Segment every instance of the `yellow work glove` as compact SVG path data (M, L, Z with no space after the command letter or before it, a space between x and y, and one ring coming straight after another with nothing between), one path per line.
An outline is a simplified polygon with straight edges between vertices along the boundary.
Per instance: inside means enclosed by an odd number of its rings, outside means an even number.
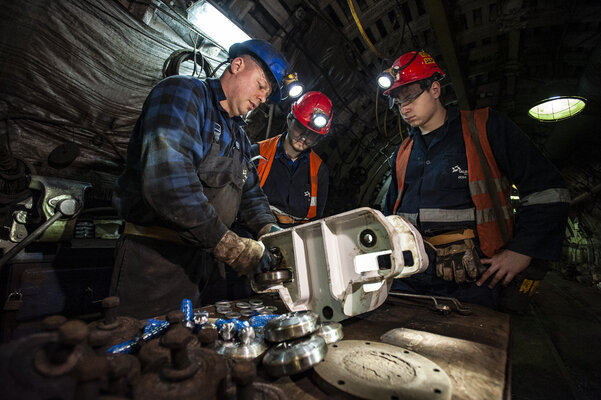
M213 251L214 257L218 260L230 265L235 271L242 275L248 275L252 276L256 273L261 272L262 268L261 264L265 251L264 245L260 242L252 239L241 237L230 230L228 230L215 247Z

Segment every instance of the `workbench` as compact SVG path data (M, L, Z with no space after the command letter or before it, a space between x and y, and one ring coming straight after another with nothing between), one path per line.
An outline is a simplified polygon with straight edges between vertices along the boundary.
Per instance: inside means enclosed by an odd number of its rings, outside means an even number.
M453 400L476 399L504 399L510 397L509 345L510 321L509 315L491 310L484 307L468 304L474 313L466 316L453 312L446 316L435 312L431 302L414 299L398 298L389 296L386 302L374 311L343 321L344 340L360 340L390 343L412 351L426 357L441 367L451 379ZM324 386L315 372L311 370L305 373L290 377L283 377L271 383L282 389L290 399L327 399L344 397L343 393Z

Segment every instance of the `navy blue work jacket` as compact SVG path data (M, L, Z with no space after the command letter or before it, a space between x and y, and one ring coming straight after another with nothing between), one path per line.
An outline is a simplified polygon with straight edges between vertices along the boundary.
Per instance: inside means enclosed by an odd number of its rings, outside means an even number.
M428 146L418 127L411 130L410 135L414 141L406 172L404 192L396 214L415 217L413 221L424 236L465 227L475 228L475 218L471 218L471 222L459 220L453 223L448 222L443 226L420 221L420 214L447 209L466 210L466 215L475 207L469 191L467 159L459 110L449 107L447 121L438 129L427 135L433 135ZM567 193L563 180L554 166L513 122L503 114L490 109L487 125L487 137L500 170L518 188L521 199L547 191L558 191ZM514 237L505 248L536 258L555 259L559 257L564 236L570 198L565 196L558 202L542 204L524 202L517 215ZM385 201L383 212L388 215L392 213L398 193L397 172L393 170L391 183ZM392 162L394 169L399 148L394 151Z
M285 152L282 142L287 134L283 134L278 143L274 160L265 183L262 188L268 199L269 204L288 214L298 218L306 218L309 209L311 200L310 163L309 157L311 149L304 151L295 161L291 160ZM327 200L329 184L329 173L326 163L322 161L318 173L317 207L315 219L322 218ZM259 144L253 144L252 155L259 155Z

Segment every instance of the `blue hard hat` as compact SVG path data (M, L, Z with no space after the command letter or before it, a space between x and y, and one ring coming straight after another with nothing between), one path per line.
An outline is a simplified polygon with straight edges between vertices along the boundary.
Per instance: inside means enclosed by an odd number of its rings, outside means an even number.
M229 55L232 59L244 54L248 54L263 61L268 68L276 82L276 86L268 100L278 104L281 100L281 95L280 82L285 75L289 68L289 63L282 54L269 43L265 41L256 39L251 39L243 42L233 44L229 49Z

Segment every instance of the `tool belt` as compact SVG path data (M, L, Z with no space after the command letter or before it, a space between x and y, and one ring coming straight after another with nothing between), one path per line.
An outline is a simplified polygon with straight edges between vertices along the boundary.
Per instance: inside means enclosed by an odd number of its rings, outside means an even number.
M160 240L168 241L181 244L185 244L184 243L178 233L174 230L168 228L155 226L143 226L127 222L126 221L123 233L125 235L131 235L145 237Z
M465 229L463 230L457 230L434 236L425 238L429 243L435 246L443 245L462 240L475 238L475 233L473 229Z

